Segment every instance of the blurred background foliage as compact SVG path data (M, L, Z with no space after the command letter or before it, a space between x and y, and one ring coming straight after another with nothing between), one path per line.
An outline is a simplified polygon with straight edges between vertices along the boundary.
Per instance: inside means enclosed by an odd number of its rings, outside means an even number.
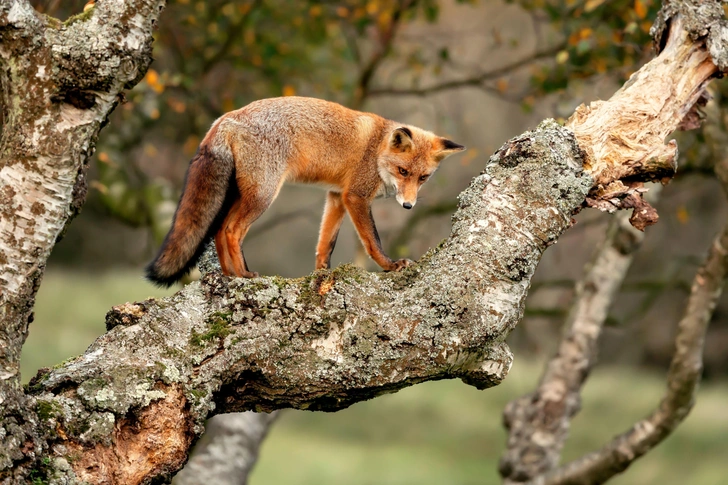
M403 211L390 201L376 202L373 211L384 244L391 254L416 258L447 236L458 193L478 174L495 148L549 116L563 120L581 103L608 97L654 54L649 32L659 6L658 0L514 0L501 2L442 0L383 0L324 2L281 0L210 1L174 0L168 2L154 42L154 62L143 81L129 92L101 134L91 170L88 203L53 253L24 355L24 377L82 351L103 329L103 315L113 304L172 292L153 289L141 280L142 266L153 256L171 221L188 162L211 123L222 114L264 97L296 95L320 97L429 129L469 146L467 153L448 161L422 192L422 199L414 211ZM652 396L638 412L646 412L659 390L659 375L672 353L672 337L693 275L715 232L724 224L728 210L712 171L713 161L722 151L724 83L713 84L716 107L707 121L716 136L701 130L678 135L681 153L679 176L663 192L659 225L647 229L647 239L614 306L602 344L602 362L639 367L628 379L623 367L607 368L598 384L615 392L595 392L591 405L611 412L602 416L612 432L630 403L613 403L612 396L636 392ZM545 254L532 287L524 321L509 338L518 359L541 359L552 350L582 268L601 239L609 216L588 210L577 217L579 223ZM260 273L299 276L312 271L317 231L324 198L320 189L286 186L278 200L252 228L246 242L248 262ZM728 474L725 463L708 464L712 452L702 454L709 478L690 481L676 471L682 466L698 467L697 458L684 449L702 445L704 426L693 432L689 420L685 432L669 439L668 452L644 459L650 470L667 470L630 483L716 483L716 467ZM328 416L292 413L277 425L268 448L281 446L315 469L310 475L335 484L344 480L309 455L302 457L297 435L319 432L323 440L338 443L326 432L340 425ZM467 408L472 391L456 382L409 390L416 399L394 397L412 408L409 426L439 434L436 422L458 412L458 400L443 402L442 393L461 397ZM473 462L458 462L477 477L482 471L481 450L494 464L504 437L492 434L504 401L528 390L519 388L506 398L484 393L474 402L471 415L488 421L475 444L460 435L451 438L478 455ZM725 297L715 314L706 344L706 374L723 384L728 366L728 301ZM31 0L37 10L63 20L82 11L86 0ZM387 422L393 409L377 400L341 414L350 424L362 419ZM358 241L350 224L341 233L332 264L355 260ZM593 420L580 431L584 446L597 446L599 425ZM539 372L534 362L526 362L510 382L533 381ZM282 483L264 456L258 483ZM404 476L415 477L416 462L439 454L436 438L433 450L409 457L413 467ZM357 483L408 483L407 479L372 478ZM711 387L714 403L728 394ZM446 460L469 460L466 450ZM704 449L721 449L717 438ZM356 443L361 437L354 431L347 439ZM494 483L496 468L487 463ZM373 446L369 434L362 447ZM313 477L299 483L320 483ZM413 445L403 438L401 447Z

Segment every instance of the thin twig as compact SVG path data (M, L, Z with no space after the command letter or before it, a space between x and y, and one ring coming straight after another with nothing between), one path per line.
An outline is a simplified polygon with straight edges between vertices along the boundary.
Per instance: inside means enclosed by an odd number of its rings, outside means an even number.
M376 88L369 91L369 96L388 96L397 95L424 96L438 92L465 87L477 87L482 88L486 81L497 79L513 72L535 61L546 58L552 57L564 48L564 44L558 44L548 49L536 52L532 55L503 66L497 69L476 75L476 76L463 79L449 81L421 88Z
M204 61L201 71L202 76L206 75L215 65L227 55L232 47L239 39L245 30L252 15L262 3L261 0L254 0L251 5L250 9L235 23L228 28L228 35L225 41L215 53Z
M397 7L392 13L391 21L385 26L379 29L379 45L360 72L355 92L353 98L350 103L350 107L354 109L361 109L365 100L370 96L370 85L374 75L383 60L390 54L396 34L400 27L403 14L413 7L417 4L417 0L403 0L398 3Z

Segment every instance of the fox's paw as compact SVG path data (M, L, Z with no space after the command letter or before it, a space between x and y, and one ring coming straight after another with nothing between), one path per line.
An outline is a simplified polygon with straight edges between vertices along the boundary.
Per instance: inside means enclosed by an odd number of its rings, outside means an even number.
M400 259L393 262L391 267L388 271L399 271L404 268L413 264L415 263L412 260L408 259Z

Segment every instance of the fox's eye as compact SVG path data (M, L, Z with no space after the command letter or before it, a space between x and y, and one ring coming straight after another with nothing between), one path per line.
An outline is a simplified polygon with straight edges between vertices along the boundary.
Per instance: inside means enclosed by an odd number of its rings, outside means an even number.
M401 167L399 167L399 173L403 176L405 177L409 175L409 172L405 169Z
M430 176L426 175L424 175L419 177L420 182L425 182L428 178Z

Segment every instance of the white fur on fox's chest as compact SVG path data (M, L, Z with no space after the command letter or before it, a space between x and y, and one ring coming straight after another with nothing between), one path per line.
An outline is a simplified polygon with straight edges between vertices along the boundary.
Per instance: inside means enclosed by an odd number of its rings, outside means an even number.
M382 179L382 183L377 192L375 197L379 198L381 197L388 198L395 197L398 191L396 179L390 174L388 170L381 168L378 170L380 178Z

